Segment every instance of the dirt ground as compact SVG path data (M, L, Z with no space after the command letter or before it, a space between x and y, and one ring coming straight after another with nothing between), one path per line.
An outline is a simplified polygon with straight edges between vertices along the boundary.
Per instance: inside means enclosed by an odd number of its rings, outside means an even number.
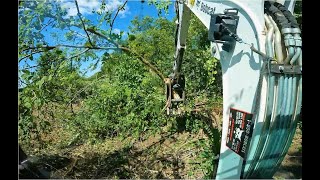
M180 179L203 178L205 174L205 169L202 169L200 165L202 159L198 157L202 150L196 143L199 139L206 138L202 131L197 134L192 134L187 132L173 134L152 136L145 140L140 142L136 142L133 144L127 139L123 141L111 141L103 144L99 147L84 145L73 150L67 156L72 157L68 167L55 171L52 175L53 178L57 178L61 177L75 179L83 178L87 179L91 178L96 179L125 179L129 178L140 179Z
M138 142L133 142L130 138L122 140L116 139L107 141L99 145L91 145L87 144L81 145L65 153L58 156L53 155L49 155L43 158L43 162L47 162L48 168L52 170L51 178L84 179L128 179L126 178L142 179L204 179L208 173L207 168L203 165L206 157L201 157L204 151L203 147L198 144L199 140L206 142L208 137L201 131L196 134L186 132L162 135L151 136ZM302 134L300 129L298 129L288 153L285 158L280 168L273 179L301 179L302 158L301 151Z
M138 140L129 137L122 139L117 138L113 139L109 139L99 144L84 144L75 146L68 149L55 151L53 150L47 151L46 155L39 158L46 166L44 169L51 171L51 178L82 179L173 179L204 179L209 177L213 177L214 172L210 172L210 169L214 171L214 164L208 163L213 156L212 152L208 152L209 143L209 137L208 133L202 130L196 133L184 130L179 132L170 132L143 137ZM290 148L278 171L274 176L274 179L301 179L302 157L302 132L298 127Z

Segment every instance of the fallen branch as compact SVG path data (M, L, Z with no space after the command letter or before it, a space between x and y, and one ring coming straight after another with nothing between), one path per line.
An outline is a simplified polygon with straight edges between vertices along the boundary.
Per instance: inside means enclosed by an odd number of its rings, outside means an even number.
M67 172L64 173L63 177L64 177L70 173L75 166L77 162L78 159L77 158L73 159L72 157L72 161L70 165L68 166L70 167L66 169L68 169Z

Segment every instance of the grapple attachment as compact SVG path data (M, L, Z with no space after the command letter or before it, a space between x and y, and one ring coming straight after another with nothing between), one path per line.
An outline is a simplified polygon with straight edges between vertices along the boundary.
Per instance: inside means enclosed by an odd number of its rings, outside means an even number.
M166 97L167 101L166 106L167 115L178 115L182 114L181 110L179 107L179 105L185 102L185 90L184 92L185 82L184 75L180 75L176 78L173 76L169 76L169 78L166 78Z

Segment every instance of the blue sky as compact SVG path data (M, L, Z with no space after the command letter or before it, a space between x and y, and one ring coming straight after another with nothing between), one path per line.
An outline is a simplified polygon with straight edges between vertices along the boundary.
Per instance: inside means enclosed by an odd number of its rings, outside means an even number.
M125 33L124 34L129 31L128 27L129 27L131 23L130 22L138 15L141 19L145 16L158 17L158 12L155 6L153 5L148 5L148 2L142 3L139 1L128 1L127 6L128 9L124 15L122 16L117 17L113 29L115 33L120 31L124 31ZM169 8L168 15L163 12L161 16L171 20L175 17L175 13L173 3ZM90 71L86 74L86 76L90 76L99 71L100 65L96 70ZM86 67L92 62L87 62L83 64L81 69L86 69ZM96 19L95 15L87 15L88 18L92 20Z
M124 11L119 14L114 24L113 31L117 34L120 30L125 32L124 34L129 31L128 27L130 26L132 20L138 15L141 19L145 16L158 17L157 8L153 5L148 5L147 1L143 3L137 0L129 0ZM78 0L79 7L80 11L84 17L89 19L93 21L97 19L97 15L93 14L92 11L93 9L97 10L100 6L102 0ZM62 4L61 5L67 9L68 15L76 15L76 8L75 4L73 0L61 0ZM106 0L106 9L114 11L118 6L123 4L124 0ZM175 13L173 3L169 8L168 14L162 13L161 16L171 20L175 17ZM51 45L56 44L54 40L49 35L52 29L48 29L48 32L43 31L45 36L45 40ZM88 71L84 76L90 76L100 70L100 65L96 70ZM83 63L81 67L82 70L86 69L93 61L88 61ZM28 64L32 66L36 64L33 62L27 61ZM26 64L23 62L19 63L19 67L22 67ZM85 34L85 32L80 32L81 34ZM99 52L98 54L103 54L103 52ZM37 59L37 56L33 57ZM67 44L72 44L71 42Z
M143 3L141 3L138 1L128 1L129 11L128 9L129 12L124 18L118 17L116 22L115 23L115 28L126 31L128 31L128 26L135 16L141 16L142 19L145 15L146 16L158 17L157 12L157 10L154 5L148 5L148 3L147 2ZM169 9L168 15L163 14L163 16L170 20L175 17L175 12L172 4Z

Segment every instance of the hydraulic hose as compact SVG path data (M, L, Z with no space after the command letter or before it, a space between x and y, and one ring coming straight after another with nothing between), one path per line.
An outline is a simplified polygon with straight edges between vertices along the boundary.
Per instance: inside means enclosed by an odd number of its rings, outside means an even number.
M293 65L300 56L301 52L302 52L300 47L296 47L296 51L294 55L290 61L290 64Z
M291 26L289 22L285 16L279 9L269 2L267 1L265 1L265 11L270 14L277 24L278 24L279 28L279 29L290 28Z
M278 158L277 154L274 153L275 149L281 146L281 140L283 140L283 133L285 133L285 129L284 129L287 123L286 122L290 109L290 105L291 93L290 88L286 88L291 86L292 82L292 78L291 78L287 75L284 77L280 75L280 76L278 80L277 107L273 112L275 117L275 119L272 124L269 133L269 138L267 142L265 144L265 149L263 153L261 154L260 161L257 166L255 172L252 177L257 178L263 177L267 178L271 178L273 176L267 176L264 172L267 167L270 166L270 160L273 158ZM281 80L284 78L284 82ZM283 96L278 96L281 95Z
M289 98L291 102L290 101L289 111L285 113L284 119L285 117L283 124L278 140L275 141L277 144L274 149L270 152L271 156L271 157L268 162L267 167L266 165L263 172L264 176L272 178L271 177L273 176L273 172L276 167L276 165L279 160L283 155L284 157L287 152L285 149L287 143L291 143L291 139L289 142L290 133L292 132L291 126L294 119L294 115L296 107L297 87L297 77L290 75L292 80L292 84L290 82L289 87L289 90L292 90L290 94L293 95ZM291 82L290 80L288 81Z
M300 36L301 30L300 31L299 27L295 28L293 28L292 31L294 35L294 36L296 51L295 55L293 56L290 62L291 65L295 65L294 64L298 59L300 56L302 51L301 47L302 45L302 41Z
M268 132L269 130L272 117L272 113L274 106L275 94L274 89L275 91L274 83L275 85L275 75L271 74L268 71L267 75L268 93L267 102L267 106L264 125L261 133L260 138L254 157L250 166L244 178L246 178L251 177L255 175L257 165L259 164L259 160L262 152L264 151L264 147L265 143L268 139ZM267 28L266 49L266 53L267 57L274 57L272 42L273 35L274 29L272 24L268 16L265 13L264 19L265 17L265 23ZM270 62L266 62L268 67L270 64Z
M302 44L301 37L300 38L301 31L299 27L299 25L296 19L292 14L291 12L287 10L285 6L277 2L274 2L273 5L279 9L287 19L288 20L290 24L292 29L291 30L294 35L293 38L295 41L295 53L293 57L291 58L290 63L291 65L295 65L294 64L298 59L299 58L302 51L301 48ZM289 62L288 60L287 63Z
M288 64L294 55L295 51L294 47L287 47L288 51L288 54L285 60L284 59L284 64Z
M302 50L298 59L298 65L301 66L302 66Z
M299 24L297 23L296 19L289 10L287 10L285 6L277 2L274 2L273 5L279 9L287 19L290 23L292 28L299 28Z
M294 47L295 43L291 34L291 25L281 10L279 10L276 6L272 5L276 3L277 2L273 2L265 1L265 11L271 15L281 30L282 35L284 36L284 40L286 48L287 48L288 54L285 60L284 61L285 64L288 64L294 55Z
M284 76L280 76L278 79L278 87L277 98L278 96L277 103L276 113L275 117L276 119L274 123L275 124L273 127L272 132L274 135L270 140L271 143L270 144L273 142L277 142L277 141L280 137L279 138L281 124L280 119L282 116L284 107L285 103L285 98L280 98L285 96L285 92L284 89L286 83L287 85L287 78L285 82L285 80ZM275 146L267 147L269 148L268 150Z
M268 81L268 92L267 105L267 109L265 117L265 120L263 128L261 132L260 138L254 157L248 170L245 178L251 178L254 173L256 169L256 166L259 162L259 160L261 153L262 152L266 141L268 137L268 133L270 125L270 121L272 116L272 111L274 103L274 86L275 76L270 74L267 75Z
M273 48L273 43L272 45L273 37L274 29L272 24L268 16L268 15L265 14L264 17L268 31L267 32L267 39L266 44L267 56L272 57L274 57Z
M282 29L282 33L284 36L284 40L286 48L287 46L288 51L288 55L284 61L284 64L289 64L290 62L290 61L294 55L295 54L295 50L294 45L295 47L295 42L293 37L291 33L292 33L292 29L290 28L284 28Z
M287 75L288 83L286 97L285 101L284 101L286 104L284 112L284 115L280 116L280 125L279 130L280 128L280 133L276 135L277 137L273 143L273 147L269 154L270 159L266 163L262 173L265 176L270 178L274 175L269 172L268 174L267 172L272 169L278 160L281 155L281 153L284 148L288 135L290 132L290 126L292 118L292 116L294 108L295 99L293 94L294 94L296 89L293 85L295 81L292 80L296 79L291 76L293 75Z
M272 177L278 168L289 148L295 131L297 119L297 113L300 114L301 100L301 85L302 79L301 75L293 74L294 75L284 74L276 75L272 73L267 75L268 79L268 96L266 113L264 123L265 123L262 129L259 142L251 162L246 171L243 178L272 178ZM269 57L271 53L270 44L272 49L272 40L269 35L271 22L274 32L274 53L279 64L295 64L302 65L302 55L300 29L296 28L296 25L292 25L287 19L283 12L278 9L273 3L265 2L265 9L267 14L271 15L264 18L268 30L266 40L266 52ZM282 60L285 53L282 49L283 48L281 38L279 42L279 36L278 32L281 27L281 33L284 37L284 43L288 53L285 60ZM281 49L282 58L279 55ZM296 86L298 82L300 86ZM275 97L271 100L271 96ZM273 106L269 103L274 103Z
M268 16L274 29L274 44L275 54L277 61L279 64L283 64L283 60L284 58L282 49L281 34L281 33L278 27L277 26L277 25L271 16L270 15Z
M295 133L297 127L297 123L299 120L301 116L302 95L302 77L299 77L297 81L298 81L297 94L296 96L297 98L295 109L294 117L293 122L291 125L291 131L287 140L287 142L284 149L282 154L281 155L279 159L274 167L272 174L274 174L277 170L279 167L285 156L285 153L289 151L288 150L290 146Z
M292 75L289 80L290 84L289 82L288 93L290 98L292 96L290 104L289 113L286 109L285 115L284 124L282 128L284 128L281 132L280 136L281 138L274 150L270 154L274 154L275 158L272 158L268 163L263 173L267 177L272 177L278 168L289 148L292 141L293 136L295 132L298 118L297 114L301 115L300 114L301 106L301 98L302 93L301 88L302 77L299 75ZM289 61L292 66L298 59L298 65L302 65L302 48L301 50L302 43L300 35L301 33L299 26L296 20L292 14L283 5L278 3L274 3L282 12L287 18L291 25L291 33L293 34L293 38L295 42L294 46L295 48L295 53L291 60ZM298 80L299 82L299 86L297 86ZM292 45L291 41L289 44Z

